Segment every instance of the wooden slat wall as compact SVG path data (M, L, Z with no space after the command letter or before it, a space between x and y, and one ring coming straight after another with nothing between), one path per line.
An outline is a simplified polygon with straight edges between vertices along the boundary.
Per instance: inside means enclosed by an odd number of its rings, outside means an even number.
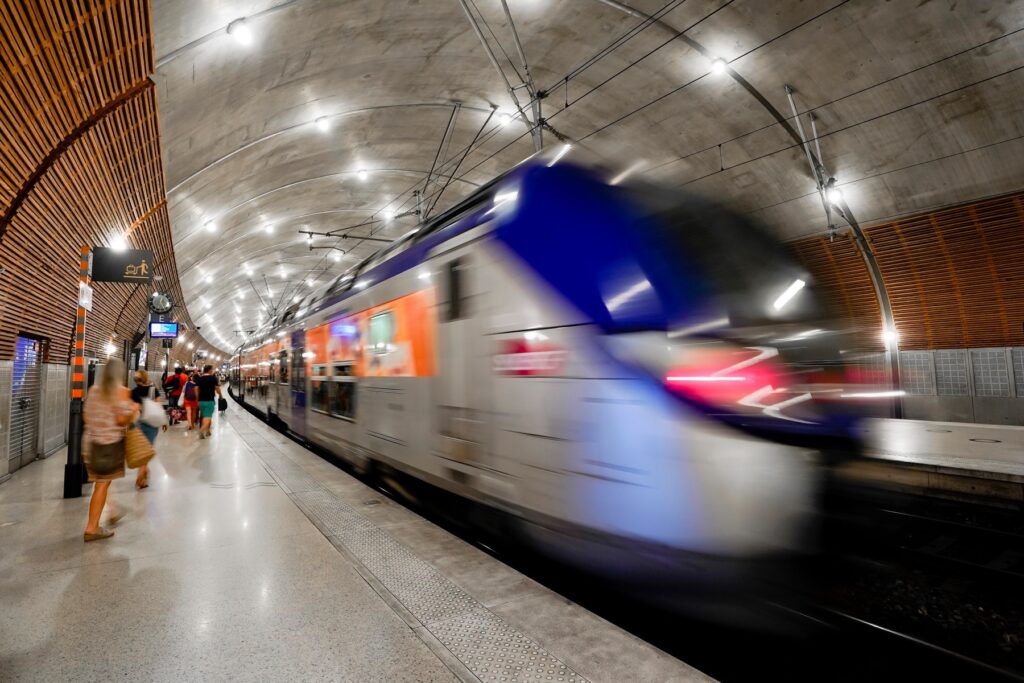
M911 217L870 228L867 233L889 289L901 347L905 349L961 348L1024 345L1024 214L1021 193L978 202Z
M902 350L1024 346L1024 192L922 214L874 226L866 231L887 287ZM832 244L817 236L794 242L791 247L823 286L826 297L850 318L870 327L866 342L875 342L882 325L867 272L849 239L836 239Z
M108 244L115 236L128 233L131 246L154 251L156 272L164 278L154 286L182 302L166 205L155 90L148 79L153 63L148 0L26 0L0 4L0 217L0 265L7 270L0 277L0 360L12 357L16 334L27 332L51 338L51 361L60 362L69 356L77 296L78 249L82 244ZM103 347L116 335L116 343L134 333L146 315L146 300L153 288L125 284L97 283L87 326L86 352L104 357ZM179 309L177 317L191 327L186 311Z
M853 337L860 348L867 350L879 350L883 348L881 336L881 313L868 271L852 239L848 235L838 237L831 241L822 236L803 239L790 244L798 257L814 276L814 285L829 304L857 329Z

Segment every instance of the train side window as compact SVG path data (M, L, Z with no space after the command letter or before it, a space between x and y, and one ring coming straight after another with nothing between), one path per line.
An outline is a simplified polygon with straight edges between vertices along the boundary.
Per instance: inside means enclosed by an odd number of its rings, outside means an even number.
M394 314L390 311L384 311L371 317L369 323L369 338L370 348L375 355L383 355L389 353L393 348L393 344L395 328L394 321Z
M335 363L333 371L333 375L328 389L329 411L332 416L348 419L355 419L357 379L353 374L354 369L352 363Z
M445 321L453 321L465 317L467 313L463 292L463 272L465 265L460 257L448 262L447 267L447 309L445 315Z

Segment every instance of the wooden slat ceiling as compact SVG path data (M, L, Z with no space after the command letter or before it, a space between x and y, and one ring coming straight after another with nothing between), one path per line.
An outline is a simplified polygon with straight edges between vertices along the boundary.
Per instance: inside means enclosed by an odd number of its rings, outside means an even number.
M976 202L873 226L866 231L886 285L900 339L901 350L1024 346L1024 193ZM868 274L850 238L840 238L831 243L821 236L796 241L790 245L814 275L826 298L866 332L861 339L867 348L880 348L881 317Z
M0 360L12 357L15 337L21 332L49 337L53 362L68 362L77 297L78 250L81 245L103 245L126 233L131 247L151 249L156 257L155 271L163 279L154 286L169 293L177 304L183 301L175 263L166 204L155 91L148 77L153 69L149 0L23 0L0 3L0 265L7 271L0 276ZM87 326L86 352L103 357L107 341L128 338L143 324L150 287L97 282ZM192 328L186 309L180 308L175 316Z

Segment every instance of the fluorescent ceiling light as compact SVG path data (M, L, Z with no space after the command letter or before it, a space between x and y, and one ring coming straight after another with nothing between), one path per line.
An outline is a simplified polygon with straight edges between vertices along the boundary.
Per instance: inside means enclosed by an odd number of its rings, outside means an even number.
M797 279L774 301L773 306L776 311L781 310L799 291L805 287L806 283L803 279Z

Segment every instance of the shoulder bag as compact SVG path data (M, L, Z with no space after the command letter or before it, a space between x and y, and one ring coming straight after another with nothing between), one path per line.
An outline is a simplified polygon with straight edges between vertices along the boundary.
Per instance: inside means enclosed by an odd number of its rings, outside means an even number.
M131 425L126 431L124 443L124 454L125 462L128 468L135 469L147 464L155 455L155 450L152 445L139 428L135 425Z

